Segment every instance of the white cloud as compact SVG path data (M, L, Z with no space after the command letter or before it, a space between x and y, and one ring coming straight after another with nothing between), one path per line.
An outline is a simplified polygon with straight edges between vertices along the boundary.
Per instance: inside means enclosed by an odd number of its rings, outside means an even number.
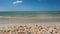
M24 2L22 1L17 1L13 2L13 4L18 4Z

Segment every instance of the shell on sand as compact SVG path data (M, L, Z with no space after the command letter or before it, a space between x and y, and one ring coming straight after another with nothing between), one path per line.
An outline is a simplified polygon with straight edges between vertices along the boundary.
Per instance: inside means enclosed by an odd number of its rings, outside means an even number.
M0 34L60 34L60 26L54 25L40 25L34 24L32 25L14 25L8 26L0 27Z

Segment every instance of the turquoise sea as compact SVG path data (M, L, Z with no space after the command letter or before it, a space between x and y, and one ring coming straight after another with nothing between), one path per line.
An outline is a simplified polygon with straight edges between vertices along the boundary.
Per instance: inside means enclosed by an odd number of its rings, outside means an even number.
M15 24L16 23L16 24L33 24L34 23L35 24L35 23L60 23L60 18L54 18L55 16L59 16L60 17L60 11L0 11L0 24ZM53 18L49 18L51 15ZM40 16L42 16L43 18L41 19ZM49 16L49 17L45 18L44 17ZM1 18L1 16L4 16ZM23 18L20 18L20 17L23 17ZM33 17L33 18L30 18L30 17ZM34 18L35 16L36 18ZM27 18L24 18L27 17ZM15 18L15 17L17 17ZM6 17L5 17L6 16ZM53 17L54 16L54 17ZM11 17L12 17L12 18ZM28 17L29 17L29 18Z
M0 16L6 16L17 17L22 17L26 16L27 17L32 17L43 16L60 16L60 11L0 11Z

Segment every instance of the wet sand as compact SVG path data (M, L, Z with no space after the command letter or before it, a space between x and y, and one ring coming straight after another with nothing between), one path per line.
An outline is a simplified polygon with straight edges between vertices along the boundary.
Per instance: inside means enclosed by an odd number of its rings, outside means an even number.
M32 23L30 24L35 23L33 24L38 23L59 23L60 22L60 18L50 18L46 19L34 18L29 19L19 18L0 18L0 24L16 24L14 23L21 24L28 24Z

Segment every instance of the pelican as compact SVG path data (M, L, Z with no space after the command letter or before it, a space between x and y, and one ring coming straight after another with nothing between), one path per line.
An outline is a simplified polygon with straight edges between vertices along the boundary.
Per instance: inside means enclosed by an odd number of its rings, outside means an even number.
M12 3L14 4L18 4L24 2L21 0L17 0Z

